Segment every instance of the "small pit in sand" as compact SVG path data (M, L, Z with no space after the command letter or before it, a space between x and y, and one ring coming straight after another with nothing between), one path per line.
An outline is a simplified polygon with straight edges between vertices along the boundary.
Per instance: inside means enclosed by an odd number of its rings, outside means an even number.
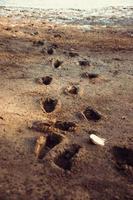
M78 86L77 86L71 85L73 86L68 86L68 87L64 89L65 94L76 95L78 95L80 90Z
M49 113L53 112L56 108L58 103L58 100L53 98L47 98L43 101L42 102L42 106L44 111L48 113Z
M54 66L56 69L59 68L62 64L64 62L57 59L54 63Z
M45 85L50 85L52 81L52 77L48 76L44 76L46 77L42 77L42 83Z
M77 154L78 154L80 148L81 148L80 146L76 144L73 144L60 155L55 159L55 164L61 168L65 170L69 170L69 172L72 168L73 160L76 155Z
M63 131L69 131L70 132L75 131L77 126L76 125L74 122L69 122L63 121L65 122L59 121L58 120L55 124L55 128L59 129Z
M129 177L130 178L132 174L133 176L133 149L124 147L114 146L112 150L113 155L114 157L117 170L123 175L125 175Z
M102 117L100 113L92 108L93 107L88 106L83 113L84 114L88 121L92 121L96 122L100 120Z
M62 136L59 135L54 133L52 133L46 137L46 141L45 144L41 150L39 154L39 157L37 158L42 159L47 155L47 153L51 150L56 146L61 143L62 139L63 139Z

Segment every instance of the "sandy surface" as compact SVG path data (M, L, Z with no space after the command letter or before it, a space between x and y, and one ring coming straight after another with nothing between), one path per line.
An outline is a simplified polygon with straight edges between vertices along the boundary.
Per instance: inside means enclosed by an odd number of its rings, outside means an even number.
M133 73L132 69L133 59L132 55L133 45L133 38L128 34L132 27L110 28L99 27L89 31L84 31L75 26L65 25L58 25L35 19L25 18L20 17L17 19L1 16L0 21L0 118L0 200L90 200L131 200L133 196L133 187L132 183L133 173L133 151L132 147L133 143L132 133L133 103ZM36 141L39 136L46 136L46 144L43 148L43 154L37 159L34 153ZM91 144L88 136L93 133L106 139L106 143L104 147Z

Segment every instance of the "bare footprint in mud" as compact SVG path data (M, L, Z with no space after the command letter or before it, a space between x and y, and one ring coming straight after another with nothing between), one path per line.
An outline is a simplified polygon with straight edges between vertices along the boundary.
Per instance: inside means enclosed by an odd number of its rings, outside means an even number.
M36 81L37 83L46 85L50 85L52 81L52 77L50 76L44 76L46 77L38 78Z
M78 154L80 148L81 148L80 146L76 144L73 144L68 147L70 148L68 148L60 155L56 158L55 159L55 164L61 168L65 170L71 170L73 162L73 160L76 155L77 154Z
M63 139L64 138L60 135L53 133L51 134L50 134L46 137L46 141L44 146L41 150L38 156L38 159L43 159L49 151L59 144L60 144Z
M130 179L132 175L133 177L133 149L128 148L124 147L114 146L112 150L112 152L114 156L116 169L123 175L125 175L129 177Z
M97 111L92 108L93 107L88 106L83 113L88 121L92 121L96 122L100 120L102 117L102 115Z
M59 121L57 121L54 126L54 127L63 131L65 131L72 132L76 130L77 126L74 122L70 122L64 121L65 122Z
M61 102L58 100L54 98L46 98L45 100L41 100L41 106L44 112L49 113L51 113L55 111L56 110L60 109L61 105Z
M53 122L51 121L35 121L31 123L30 123L28 127L32 130L39 132L47 133L52 130Z

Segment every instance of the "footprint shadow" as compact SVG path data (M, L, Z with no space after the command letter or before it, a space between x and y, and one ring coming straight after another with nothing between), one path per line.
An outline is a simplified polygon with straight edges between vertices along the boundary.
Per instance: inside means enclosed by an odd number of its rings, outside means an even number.
M62 136L54 133L50 134L46 137L46 142L44 147L41 151L38 157L39 159L43 159L47 154L49 151L50 151L56 146L62 142L63 138Z
M55 159L55 164L59 167L65 170L69 170L70 171L72 167L73 161L74 158L79 151L80 147L81 148L80 146L76 144L72 144L72 145L68 147L70 148L68 148L60 155L56 158Z
M113 156L114 156L115 164L116 169L122 174L120 175L125 175L129 177L129 179L132 174L133 176L133 150L129 148L124 147L114 146L112 150Z
M74 122L61 121L57 121L54 126L56 128L63 131L72 132L76 130L77 126Z

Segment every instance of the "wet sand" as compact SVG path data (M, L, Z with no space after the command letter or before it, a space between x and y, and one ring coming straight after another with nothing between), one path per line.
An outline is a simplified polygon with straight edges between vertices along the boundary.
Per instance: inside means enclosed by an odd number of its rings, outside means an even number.
M22 18L18 15L18 19L1 16L0 21L0 118L1 131L0 132L0 200L29 200L30 198L34 200L99 200L131 200L133 188L132 182L133 174L133 140L132 135L133 101L133 73L132 69L133 59L132 54L133 46L132 48L133 39L131 35L131 27L105 27L100 26L90 31L85 31L73 25L66 25L56 24L43 20L31 19L28 17ZM43 148L43 154L37 159L34 153L36 141L39 136L46 136L46 144ZM89 137L91 133L95 134L106 139L106 143L104 147L91 144Z

